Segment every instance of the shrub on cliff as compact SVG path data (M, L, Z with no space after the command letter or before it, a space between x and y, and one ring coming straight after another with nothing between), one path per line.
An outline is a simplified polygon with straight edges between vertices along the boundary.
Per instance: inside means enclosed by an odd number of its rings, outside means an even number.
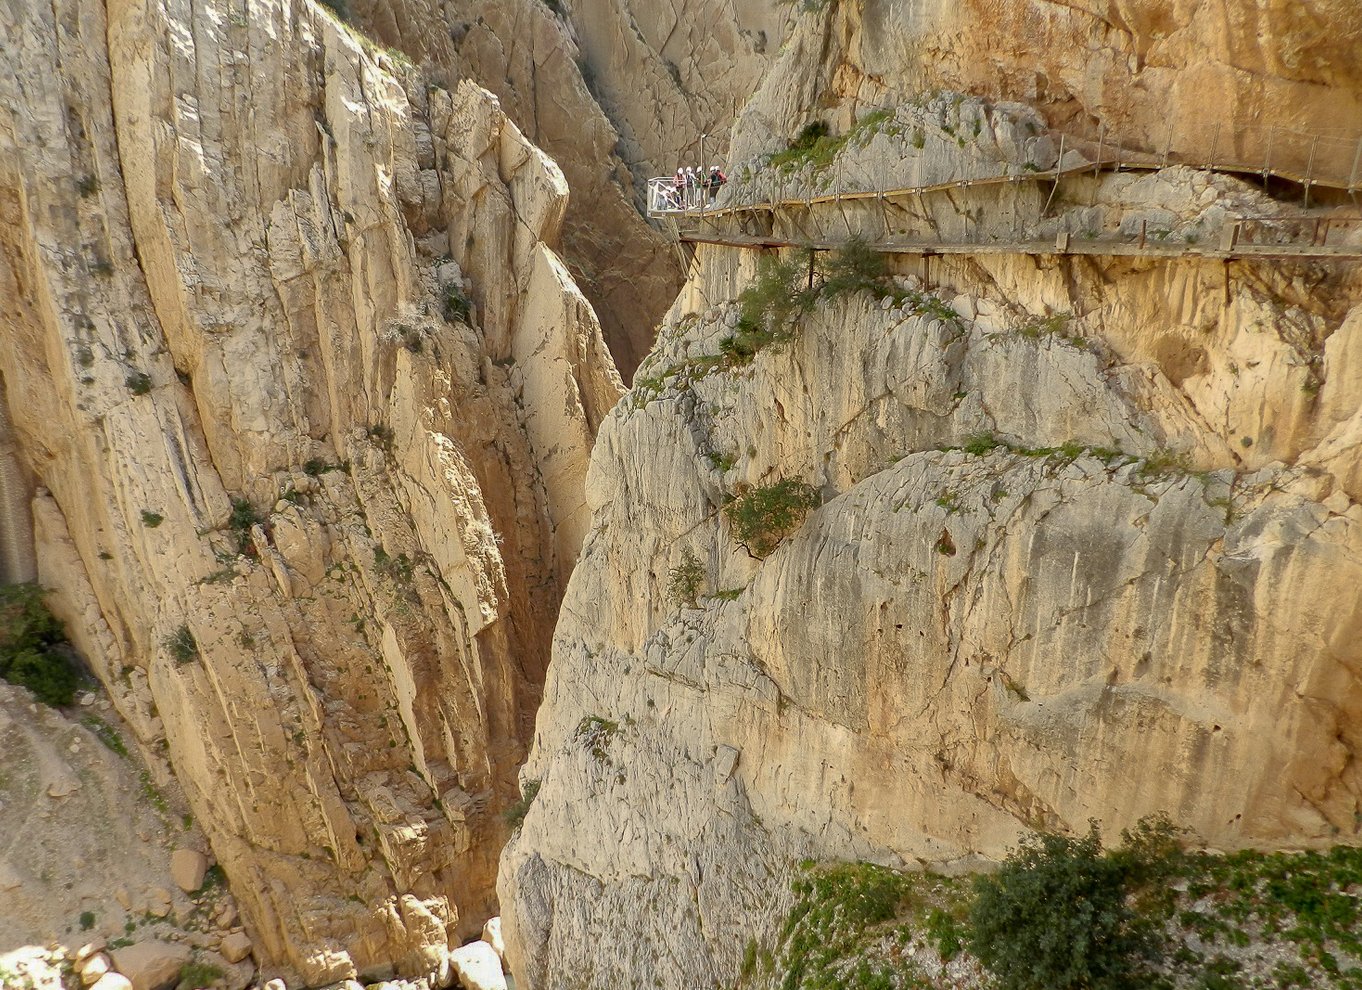
M1114 990L1141 985L1143 964L1153 945L1147 912L1137 911L1139 899L1154 897L1181 862L1174 829L1161 819L1146 819L1132 832L1123 833L1123 847L1104 852L1095 821L1081 839L1046 833L1028 835L995 874L978 877L969 911L969 949L994 975L998 990Z
M53 706L70 705L78 680L65 651L66 638L60 624L47 608L38 584L0 585L0 675L9 682L28 688L40 701Z
M809 511L821 504L821 497L815 488L795 479L783 479L771 485L752 487L742 492L724 507L724 511L736 539L756 557L768 556L783 538L799 526Z

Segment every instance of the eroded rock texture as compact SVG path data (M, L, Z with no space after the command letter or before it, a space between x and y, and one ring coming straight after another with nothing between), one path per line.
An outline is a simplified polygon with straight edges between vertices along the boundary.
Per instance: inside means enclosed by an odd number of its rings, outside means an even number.
M664 128L668 142L681 134L698 146L698 113L680 112L698 99L682 95L650 49L635 51L642 42L625 11L570 10L538 0L357 0L351 5L354 22L417 60L434 80L474 79L499 97L507 114L560 165L573 192L564 223L562 253L574 276L600 316L605 336L621 372L628 378L651 346L654 330L681 286L683 271L673 247L638 214L643 195L637 184L656 169L664 146L656 140L647 146L652 158L640 164L637 143L621 138L635 120L647 119ZM725 86L738 81L744 98L755 88L760 73L731 29L718 32L730 55L716 62L682 58L689 40L729 23L736 15L699 17L681 10L671 15L673 27L685 16L695 33L676 36L668 50L691 70L698 60ZM656 120L659 106L650 99L661 73L675 112L665 124ZM716 136L731 123L734 100L726 95L723 116L711 118ZM632 66L624 77L614 69L620 58L645 62L636 75ZM606 82L619 78L619 98L605 92ZM707 90L706 84L692 80L692 92ZM652 81L648 89L639 87L641 77Z
M1198 161L1267 161L1305 174L1310 167L1348 174L1362 133L1362 85L1353 53L1362 41L1362 10L1349 0L1304 5L1286 0L1247 0L1226 4L1173 0L866 0L831 4L825 13L804 13L753 102L745 108L733 144L734 161L778 146L812 116L845 122L868 110L943 87L988 98L1022 100L1042 111L1051 124L1079 137L1157 152L1170 150Z
M725 984L735 979L746 941L774 920L788 864L803 857L967 868L999 857L1027 827L1082 830L1093 816L1109 833L1162 811L1214 848L1325 846L1359 836L1362 654L1356 610L1337 596L1362 578L1357 441L1362 393L1357 264L981 254L898 261L898 297L858 292L821 300L788 344L763 347L748 366L722 352L739 319L732 301L755 279L755 252L705 246L631 394L602 427L587 481L594 522L564 603L533 749L522 778L538 795L503 857L499 886L510 961L530 987ZM803 17L789 47L737 124L738 155L777 150L804 120L825 115L843 132L871 106L891 107L895 131L865 132L823 168L759 169L739 182L800 196L845 182L903 185L915 168L941 182L983 155L998 169L1038 164L1031 107L978 106L966 93L923 93L946 78L993 97L1035 102L1052 125L1081 106L1135 132L1157 111L1090 66L1128 43L1114 22L1155 6L842 4ZM1174 168L1148 175L1104 175L1050 189L956 190L894 206L892 230L995 244L1067 230L1126 230L1158 212L1188 245L1232 215L1295 212L1233 178ZM1212 66L1227 79L1250 50L1271 70L1242 90L1200 87L1197 113L1313 112L1298 84L1353 27L1354 11L1339 8L1324 35L1292 5L1259 4L1256 31L1234 20ZM824 503L762 560L741 544L723 507L746 490L790 479L813 485ZM1020 29L1011 48L1070 89L1039 96L1010 75L971 62L965 10ZM789 209L771 223L776 234L882 232L879 207ZM1171 6L1157 61L1218 30L1203 5ZM692 608L671 581L688 550L699 563L699 595ZM1334 104L1353 114L1358 81L1333 75ZM1187 148L1209 146L1209 134L1186 131Z
M360 972L427 972L456 935L475 932L492 910L495 860L543 675L557 602L588 522L583 490L586 452L620 385L591 309L554 251L567 204L563 173L509 121L492 95L468 83L433 86L311 3L136 0L101 5L72 1L0 11L5 70L0 76L0 371L8 416L0 425L0 469L7 508L17 488L32 493L31 511L7 513L5 533L21 528L36 541L38 574L66 625L145 748L165 752L238 897L260 959L315 984ZM25 569L20 547L5 569Z

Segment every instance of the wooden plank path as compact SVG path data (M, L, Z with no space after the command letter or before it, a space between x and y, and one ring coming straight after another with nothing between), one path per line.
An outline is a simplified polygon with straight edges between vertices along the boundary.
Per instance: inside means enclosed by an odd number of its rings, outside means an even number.
M718 220L736 221L759 214L861 202L885 203L949 191L1030 182L1050 182L1055 189L1062 180L1106 171L1156 170L1180 163L1150 155L1120 155L1059 169L1032 172L1002 173L885 190L846 190L748 203L687 209L652 209L649 216L675 221L678 241L753 248L800 247L815 250L835 250L852 238L784 238L718 230ZM944 241L887 237L867 245L885 253L916 254L987 254L1136 256L1158 258L1197 257L1216 258L1356 260L1362 257L1362 244L1331 245L1319 243L1318 230L1310 242L1250 243L1240 238L1244 226L1250 223L1304 221L1320 223L1362 223L1362 217L1268 216L1230 220L1219 245L1151 240L1142 235L1125 240L1059 236L1055 241ZM1230 164L1216 166L1216 170L1291 178L1283 172ZM1324 180L1311 180L1316 185L1331 185Z
M1123 257L1285 260L1295 258L1330 260L1362 260L1362 246L1336 246L1297 244L1255 244L1237 243L1229 247L1196 244L1105 240L1051 240L979 242L889 238L865 243L869 248L880 253L929 256L940 255L1017 255L1040 256L1079 255ZM791 248L830 251L843 247L849 239L805 239L715 232L685 231L679 235L683 242L756 249Z

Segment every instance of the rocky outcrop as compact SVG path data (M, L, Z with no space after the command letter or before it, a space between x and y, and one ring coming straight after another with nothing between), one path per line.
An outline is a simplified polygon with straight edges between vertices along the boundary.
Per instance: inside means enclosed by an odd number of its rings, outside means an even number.
M628 378L649 348L657 325L679 288L683 270L665 239L642 219L636 206L635 180L619 155L621 138L599 105L582 73L586 63L577 32L560 7L537 0L439 0L355 0L347 5L354 23L421 64L429 78L451 86L461 78L473 79L498 96L507 115L560 165L572 193L563 227L562 257L601 319L606 340L622 373Z
M755 91L779 50L789 12L773 0L691 0L665 5L635 0L579 0L570 9L594 92L621 135L620 153L638 179L669 173L679 165L708 166L707 154L717 160L726 157L729 130L737 111Z
M756 252L701 246L695 269L628 397L602 427L587 480L594 521L560 616L550 676L522 786L535 800L503 856L500 884L508 961L520 982L549 988L569 973L584 986L728 984L736 977L747 938L768 935L790 864L805 857L965 870L997 858L1029 827L1079 831L1094 817L1111 833L1161 811L1214 848L1326 846L1359 834L1359 620L1330 605L1330 588L1362 579L1362 494L1343 438L1356 435L1358 276L1355 264L1009 254L897 259L897 276L821 294L786 343L769 342L744 362L737 295L758 277ZM922 233L997 241L1085 222L1119 228L1157 208L1188 232L1242 209L1274 209L1240 181L1173 168L1147 176L1107 175L1055 194L948 191L908 207L899 222ZM904 141L944 178L971 143L911 137L914 113L964 112L964 97L899 109L888 119L904 123L849 147L845 171L912 164L913 153L881 147ZM1026 111L985 114L973 154L1017 167ZM857 229L857 215L831 203L778 216L775 231ZM798 186L827 176L813 168L786 177ZM782 291L761 274L768 301L804 288ZM806 514L802 485L822 504Z
M777 149L811 117L822 117L843 128L871 108L889 106L942 87L996 100L1022 100L1038 109L1052 125L1082 137L1156 152L1171 151L1201 162L1235 157L1305 172L1310 168L1348 175L1362 133L1362 82L1351 54L1362 39L1362 12L1349 0L1332 0L1307 7L1287 0L1251 0L1226 6L1163 0L865 0L861 2L806 5L786 47L743 113L733 140L734 161Z
M12 428L4 434L36 488L29 517L51 602L144 749L166 755L233 888L260 962L317 983L362 973L428 973L457 934L475 934L492 910L495 858L542 681L557 603L587 523L583 489L586 451L620 387L592 310L555 252L567 201L563 173L507 119L494 96L468 83L434 85L314 4L127 3L61 3L0 13L7 53L0 93L0 373Z

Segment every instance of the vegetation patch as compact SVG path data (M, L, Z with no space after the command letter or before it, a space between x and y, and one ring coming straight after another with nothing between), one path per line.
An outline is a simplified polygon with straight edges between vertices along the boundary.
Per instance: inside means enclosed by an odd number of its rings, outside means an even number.
M945 302L932 294L904 288L894 281L884 256L859 239L853 239L834 252L826 252L815 259L809 250L796 251L784 258L763 258L753 281L738 297L739 317L735 332L721 341L720 352L729 365L746 364L765 346L790 341L796 336L799 320L822 302L866 292L877 300L890 299L895 306L908 308L913 314L939 319L960 329L963 321Z
M166 641L166 648L178 665L184 665L198 659L200 654L197 642L187 625L182 624Z
M1056 338L1075 347L1086 347L1088 342L1085 337L1071 332L1072 314L1064 311L1043 316L1031 316L1015 329L1017 333L1024 338L1035 341L1047 338Z
M817 489L797 479L783 479L773 484L747 488L725 506L724 511L737 541L756 557L763 558L769 555L783 538L798 528L808 513L821 504L821 497Z
M152 385L151 377L143 372L138 371L129 373L125 378L125 386L134 396L143 396L150 392Z
M511 805L504 814L504 818L512 830L518 829L523 822L541 787L541 781L537 779L530 779L525 782L521 796L518 801Z
M576 730L576 736L582 746L597 760L605 763L608 759L608 746L620 729L619 723L596 715L587 715L579 723Z
M197 990L201 988L211 986L223 976L223 970L218 966L198 960L193 960L183 965L180 971L176 990Z
M264 523L265 519L256 511L247 498L233 498L231 512L228 519L227 529L235 536L237 554L251 554L254 549L251 532L255 525Z
M464 292L462 286L456 281L450 281L443 284L441 291L441 303L442 315L447 322L457 322L468 323L471 313L471 301Z
M0 585L0 677L11 683L27 688L40 701L51 706L63 706L72 704L78 679L70 661L66 638L60 622L49 611L43 599L43 591L36 583Z
M667 597L675 605L695 608L700 593L704 585L705 569L690 547L683 548L680 561L670 569Z
M745 950L738 987L787 990L916 988L922 990L1270 990L1295 987L1352 990L1362 987L1362 848L1339 847L1327 852L1213 854L1183 850L1180 833L1159 816L1122 833L1119 846L1103 849L1095 822L1082 837L1036 832L1023 840L996 872L967 881L921 873L908 874L865 863L804 865L792 887L797 900L769 947L753 941Z

